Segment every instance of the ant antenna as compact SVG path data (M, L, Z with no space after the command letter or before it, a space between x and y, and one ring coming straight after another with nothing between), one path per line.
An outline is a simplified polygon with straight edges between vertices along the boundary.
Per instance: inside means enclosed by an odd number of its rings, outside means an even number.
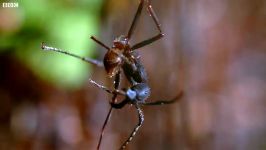
M61 49L53 47L47 46L46 46L44 42L42 42L41 47L43 50L48 51L54 51L56 52L65 54L79 59L88 63L101 67L103 67L103 63L97 60L91 59L92 58L82 57L77 55Z
M108 50L110 50L110 48L104 44L104 43L97 39L93 36L90 37L90 38L103 47Z

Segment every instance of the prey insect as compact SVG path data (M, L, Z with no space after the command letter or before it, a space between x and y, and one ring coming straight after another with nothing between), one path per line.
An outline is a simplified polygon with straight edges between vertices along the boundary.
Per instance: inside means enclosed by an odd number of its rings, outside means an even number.
M145 93L139 100L144 102L148 97L150 93L150 90L147 84L147 76L146 72L144 68L140 62L140 56L135 50L150 44L153 42L158 40L163 37L163 33L162 33L158 19L153 9L149 0L147 0L147 9L149 14L152 18L155 23L159 33L152 37L148 39L131 46L129 42L133 34L141 13L144 6L144 0L141 0L127 35L126 36L122 35L115 39L111 48L107 46L93 36L90 38L107 50L103 62L93 59L79 56L57 48L47 46L42 42L42 49L61 53L75 57L84 61L91 64L98 66L104 66L104 67L109 78L114 77L114 87L115 91L119 91L121 92L112 92L113 96L111 102L112 106L109 110L106 118L102 127L100 137L98 142L97 149L101 148L100 147L105 128L110 118L113 108L117 108L122 107L129 102L129 98L126 98L127 100L122 101L121 104L116 104L117 95L124 95L125 97L129 97L124 90L124 94L120 94L122 93L119 89L121 78L121 71L122 69L131 86L126 92L135 91L135 95L139 95L143 92ZM135 105L139 113L139 114L143 114L139 107L139 104L145 104L138 102L138 98L131 97L132 101L136 101ZM151 105L166 104L174 102L180 97L178 97L169 102L161 101L154 103L146 104ZM132 133L127 144L122 146L124 148L131 140L139 127L134 129L134 135ZM96 82L93 83L97 86Z

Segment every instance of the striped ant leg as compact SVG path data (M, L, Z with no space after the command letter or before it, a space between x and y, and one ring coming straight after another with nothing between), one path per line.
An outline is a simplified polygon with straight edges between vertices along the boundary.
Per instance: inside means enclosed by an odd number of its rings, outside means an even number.
M112 90L111 90L105 86L102 85L97 83L97 82L89 78L89 82L93 84L97 87L103 90L104 90L109 93L112 94Z
M127 95L126 94L124 91L116 89L115 90L111 90L105 86L104 86L89 78L89 82L96 86L97 87L111 94L123 95Z
M128 144L130 143L137 132L142 125L144 121L144 116L143 112L138 105L139 104L134 104L137 110L139 118L139 122L138 123L132 132L129 137L123 144L120 148L120 150L121 150L125 149Z
M46 45L44 44L46 43L42 42L41 48L46 51L54 51L56 52L65 54L79 59L88 63L101 67L103 67L103 63L101 61L85 57L82 57L77 55L64 50L58 48L52 47Z
M165 35L162 32L160 22L159 24L159 20L154 11L151 4L150 0L147 0L148 6L148 8L147 9L149 14L152 18L155 23L157 28L159 32L159 34L158 34L153 37L143 41L134 45L133 45L131 49L133 50L143 47L152 43L162 38Z

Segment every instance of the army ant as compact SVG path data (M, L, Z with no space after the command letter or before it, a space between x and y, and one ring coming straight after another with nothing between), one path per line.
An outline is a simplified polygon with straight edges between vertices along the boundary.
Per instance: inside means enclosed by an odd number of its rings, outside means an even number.
M104 66L108 77L114 77L114 90L111 90L106 87L101 85L97 83L91 79L89 79L90 83L91 83L109 93L114 94L110 103L111 105L106 118L102 127L100 136L97 147L97 150L100 148L101 142L103 136L104 130L110 118L113 108L119 109L128 104L134 105L137 110L139 118L139 122L134 129L127 140L123 144L120 149L125 149L128 143L132 140L136 133L143 123L144 119L143 113L140 107L142 105L157 105L170 104L176 101L182 97L183 93L181 91L174 99L167 101L157 101L148 103L144 101L149 97L150 93L150 88L147 83L147 75L144 67L141 63L139 54L135 50L150 44L160 39L164 36L161 29L158 19L151 5L150 0L147 0L147 9L149 14L152 18L155 23L157 28L159 32L158 34L148 39L131 46L129 42L134 31L144 6L144 0L141 0L138 7L137 11L132 22L129 30L127 36L122 35L115 39L111 48L107 46L93 36L90 38L103 47L107 50L103 62L89 58L79 56L57 48L46 46L43 42L41 46L43 50L53 51L61 53L75 57L82 60L86 62L100 67ZM121 90L119 89L121 78L121 73L122 69L131 87ZM122 95L126 98L119 103L116 102L117 96Z

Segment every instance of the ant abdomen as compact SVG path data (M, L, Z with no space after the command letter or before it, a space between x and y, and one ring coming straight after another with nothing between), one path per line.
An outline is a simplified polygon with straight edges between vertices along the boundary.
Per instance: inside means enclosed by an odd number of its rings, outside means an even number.
M147 75L146 71L144 67L139 60L135 60L135 62L130 64L128 63L124 63L122 67L123 67L123 70L126 77L130 83L131 84L133 84L137 82L138 83L147 83Z

